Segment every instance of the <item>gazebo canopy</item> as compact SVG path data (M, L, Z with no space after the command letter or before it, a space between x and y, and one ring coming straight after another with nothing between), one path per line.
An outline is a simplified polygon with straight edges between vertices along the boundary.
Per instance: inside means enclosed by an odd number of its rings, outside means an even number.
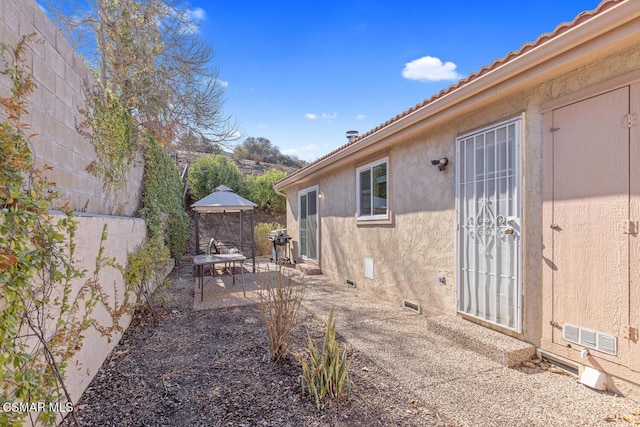
M212 193L191 205L192 208L197 212L236 212L252 210L258 205L234 193L232 189L223 185L219 185Z

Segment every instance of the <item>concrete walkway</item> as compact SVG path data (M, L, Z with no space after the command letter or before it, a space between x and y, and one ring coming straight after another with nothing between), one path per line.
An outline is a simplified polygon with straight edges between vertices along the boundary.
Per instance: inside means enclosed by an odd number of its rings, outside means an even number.
M417 314L375 297L367 292L332 282L321 276L307 276L304 280L303 306L319 318L326 319L333 307L337 331L352 347L362 352L422 399L425 406L431 409L447 424L466 426L573 426L632 425L628 420L640 419L636 414L640 406L632 400L590 389L579 383L576 378L557 369L545 370L531 364L521 367L520 362L529 359L535 348L515 339L453 316L429 317Z

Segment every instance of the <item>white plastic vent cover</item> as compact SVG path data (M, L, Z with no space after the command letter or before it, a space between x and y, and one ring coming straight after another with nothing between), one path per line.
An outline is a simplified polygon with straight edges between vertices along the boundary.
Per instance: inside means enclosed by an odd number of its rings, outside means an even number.
M369 279L373 279L374 277L374 263L373 259L369 258L364 258L364 277Z
M563 339L566 341L571 342L612 355L617 355L617 338L612 335L568 324L563 324Z

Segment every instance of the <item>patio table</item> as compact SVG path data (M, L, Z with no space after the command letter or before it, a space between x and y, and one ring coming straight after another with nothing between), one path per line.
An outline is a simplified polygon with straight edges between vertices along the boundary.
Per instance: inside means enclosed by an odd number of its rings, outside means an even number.
M245 256L239 253L231 253L227 254L213 254L199 255L195 256L193 260L194 264L197 268L198 282L199 288L201 292L201 301L203 301L204 293L203 284L204 286L204 268L209 265L213 265L213 274L215 274L215 264L225 264L233 263L233 267L229 270L228 270L232 277L233 284L235 287L235 276L234 272L236 261L241 263L241 270L243 294L246 298L246 294L244 284L244 272L242 267L242 263L246 260Z

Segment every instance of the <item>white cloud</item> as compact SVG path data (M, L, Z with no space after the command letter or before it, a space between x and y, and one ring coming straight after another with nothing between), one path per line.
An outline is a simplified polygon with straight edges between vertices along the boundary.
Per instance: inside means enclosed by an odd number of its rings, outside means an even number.
M323 119L332 120L337 118L338 114L335 112L331 114L326 113L322 113L322 117Z
M425 56L404 64L405 66L402 72L403 77L411 80L428 81L455 80L460 78L460 75L455 71L457 67L454 63L448 61L444 63L438 58L429 56Z
M206 18L206 13L203 8L196 7L198 8L181 10L180 13L183 21L185 21L180 29L184 35L195 34L199 33L199 28L200 22Z
M362 114L358 114L356 117L357 120L364 120L366 117L366 115Z
M187 15L191 21L199 22L200 21L204 20L206 16L206 12L201 8L198 7L194 9L188 9L187 11Z
M318 118L319 117L315 114L311 113L307 113L306 115L305 113L305 116L307 119L314 120Z
M282 149L281 152L286 155L296 155L300 152L307 152L314 151L318 148L316 144L310 144L308 145L296 148L290 148Z

